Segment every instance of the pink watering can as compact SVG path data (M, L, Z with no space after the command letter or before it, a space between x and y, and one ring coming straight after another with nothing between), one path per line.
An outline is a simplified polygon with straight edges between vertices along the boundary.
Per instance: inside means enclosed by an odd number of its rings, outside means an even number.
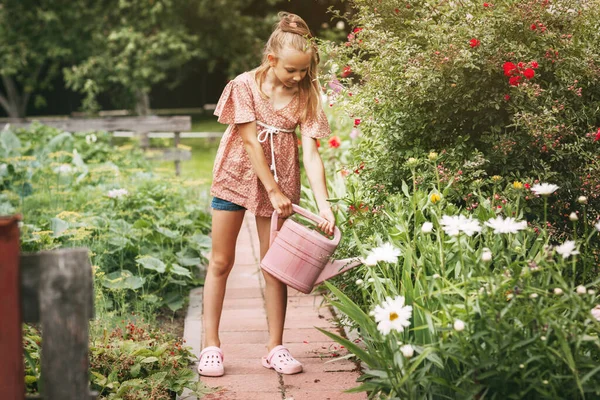
M317 231L309 228L289 218L283 224L280 230L277 230L278 222L278 213L274 211L271 222L270 247L261 262L261 268L289 286L303 293L307 294L311 292L313 287L362 263L357 258L351 258L339 260L329 260L335 250L341 238L341 231L334 226L334 236L332 240ZM323 221L323 219L296 205L293 205L293 211L316 223Z

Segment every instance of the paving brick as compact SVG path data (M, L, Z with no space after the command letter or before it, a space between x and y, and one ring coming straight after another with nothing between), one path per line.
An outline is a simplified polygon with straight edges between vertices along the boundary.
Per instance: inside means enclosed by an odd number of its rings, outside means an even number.
M286 327L284 330L284 342L287 343L299 342L308 341L310 342L315 341L330 341L329 337L325 335L316 329L311 327L296 328L292 329ZM335 334L339 335L339 329L331 326L326 328L326 330Z
M282 375L286 394L288 397L296 390L310 392L320 392L326 390L337 390L341 391L360 385L356 380L360 374L349 372L344 373L334 372L323 373L313 372L303 372L303 373L292 375Z
M294 390L290 390L285 392L285 399L288 400L366 400L368 396L364 393L345 393L341 391L328 391L322 390L317 392L313 391Z
M269 392L276 393L280 391L279 378L277 374L272 371L265 371L274 373L268 374L269 373L254 374L226 374L220 377L200 377L200 380L210 387L219 387L226 388L230 391L234 391L238 393L249 392Z
M230 310L256 309L264 309L264 299L261 297L250 298L230 297L226 295L224 299L223 307L223 311Z
M227 287L226 291L225 298L236 299L258 298L262 298L262 294L260 289L257 285L256 287L240 288L233 288Z
M220 339L223 344L242 344L253 345L260 344L258 345L267 344L269 336L266 329L262 331L247 331L242 334L238 331L220 331L219 334Z
M282 400L282 396L281 392L245 392L233 391L229 390L227 391L218 392L202 398L204 400Z

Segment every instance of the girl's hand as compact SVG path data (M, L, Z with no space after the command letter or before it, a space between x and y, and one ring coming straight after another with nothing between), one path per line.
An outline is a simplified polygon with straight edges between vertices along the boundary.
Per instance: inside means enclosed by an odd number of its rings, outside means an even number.
M317 226L320 230L329 235L333 235L334 231L335 223L335 217L333 212L330 207L319 211L319 216L326 220L318 224Z
M293 211L292 208L292 203L290 199L286 196L279 190L277 190L269 194L269 198L273 207L282 218L286 218L291 215Z

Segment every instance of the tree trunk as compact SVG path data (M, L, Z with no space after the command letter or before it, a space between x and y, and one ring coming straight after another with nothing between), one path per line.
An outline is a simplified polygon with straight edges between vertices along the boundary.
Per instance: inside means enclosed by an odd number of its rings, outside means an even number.
M150 101L148 93L139 89L135 90L136 101L135 110L137 115L141 116L145 116L150 115Z
M2 75L2 79L6 92L6 96L0 93L0 104L7 114L9 118L24 118L28 99L29 96L21 96L13 79L9 76Z

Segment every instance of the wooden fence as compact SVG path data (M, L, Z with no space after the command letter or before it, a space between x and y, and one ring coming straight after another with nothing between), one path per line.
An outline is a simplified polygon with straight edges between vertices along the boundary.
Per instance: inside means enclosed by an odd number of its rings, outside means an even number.
M208 138L221 137L222 133L208 132L191 132L191 116L147 116L145 117L117 117L95 118L45 118L21 120L3 120L4 126L9 125L14 128L26 128L36 121L49 126L61 129L68 132L85 132L106 131L111 132L116 136L136 136L140 138L141 147L148 151L149 157L174 162L176 175L180 176L180 162L191 159L191 154L189 150L179 148L181 137L204 137ZM173 147L169 149L150 149L149 144L149 137L168 137L173 138ZM154 156L159 153L158 157Z
M88 400L97 398L97 393L89 392L89 373L88 322L94 315L92 271L87 248L67 249L20 255L18 217L0 217L0 314L3 320L0 329L0 400L40 399L47 400ZM38 395L25 397L22 332L22 322L40 323L42 335L41 380L42 392Z

